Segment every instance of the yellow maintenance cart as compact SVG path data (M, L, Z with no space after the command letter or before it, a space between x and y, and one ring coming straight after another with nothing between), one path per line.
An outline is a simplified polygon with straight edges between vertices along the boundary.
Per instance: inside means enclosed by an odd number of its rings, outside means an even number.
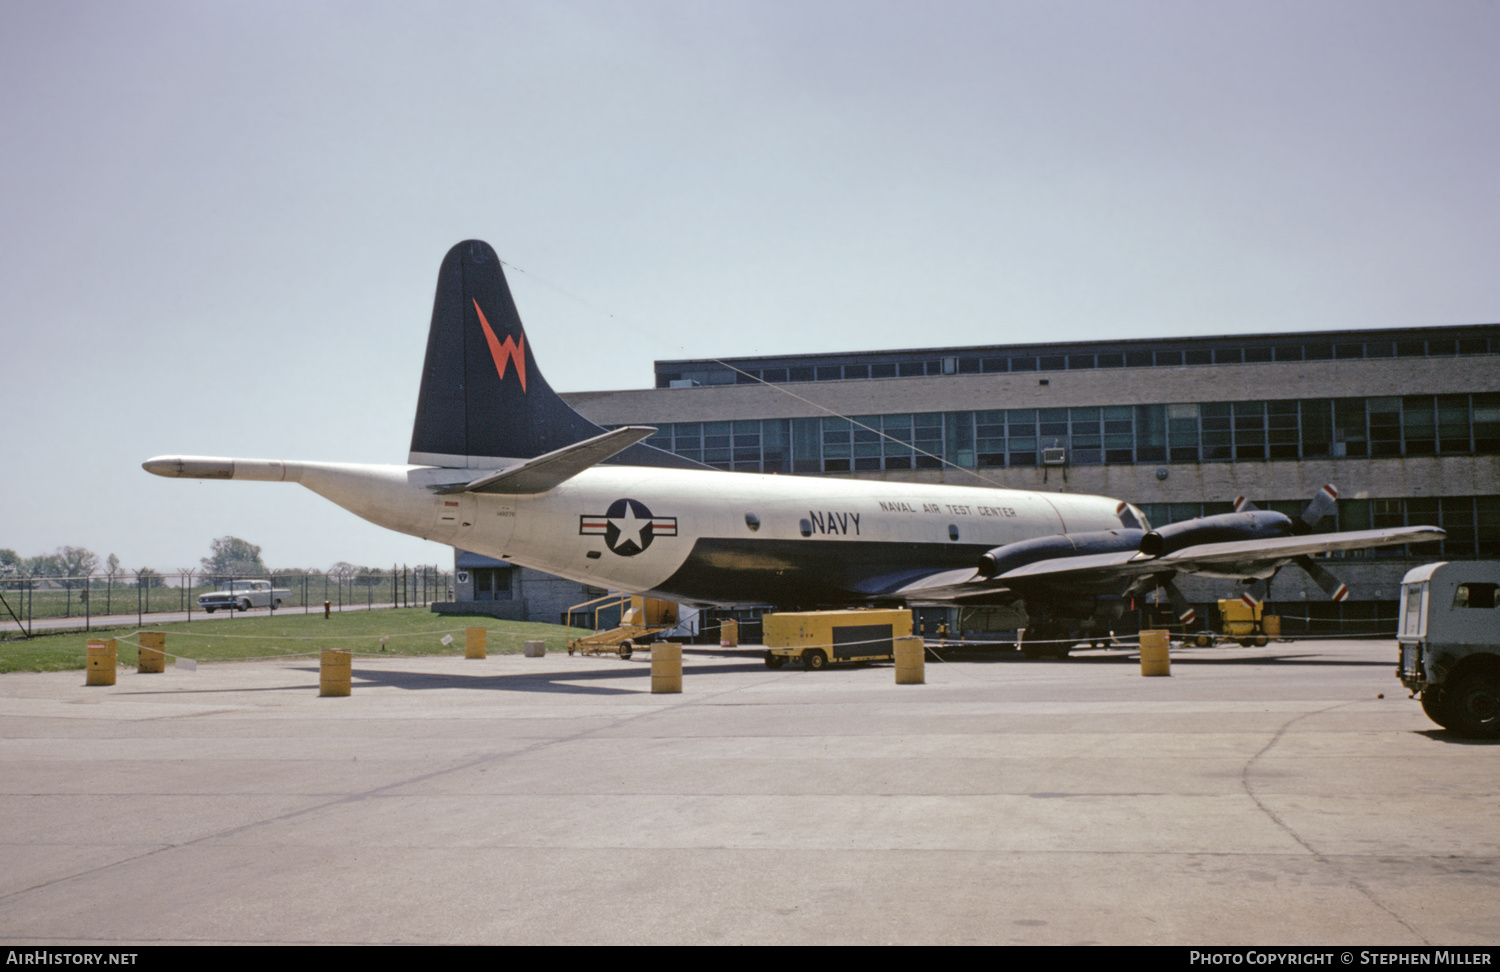
M1266 646L1271 638L1280 635L1280 618L1276 616L1262 616L1263 602L1255 602L1253 606L1242 599L1219 599L1218 605L1223 628L1222 633L1218 635L1205 631L1194 636L1194 643L1201 648L1225 641L1235 641L1242 646Z
M912 635L912 613L904 609L864 609L860 610L798 612L767 614L762 617L766 666L773 669L782 667L789 661L799 662L808 670L821 670L832 662L863 662L893 660L894 654L893 639Z
M594 654L615 653L622 659L629 659L635 647L645 647L656 633L676 627L678 623L677 605L673 602L634 595L611 594L572 606L568 612L569 627L575 612L594 605L594 633L568 641L568 653ZM611 629L600 629L600 612L620 608L620 625Z

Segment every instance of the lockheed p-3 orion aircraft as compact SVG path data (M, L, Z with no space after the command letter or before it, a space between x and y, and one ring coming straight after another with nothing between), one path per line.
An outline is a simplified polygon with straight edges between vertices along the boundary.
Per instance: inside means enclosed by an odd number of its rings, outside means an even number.
M441 265L408 461L397 465L177 456L150 458L144 469L168 477L294 482L381 526L599 587L698 605L766 605L784 609L930 603L1009 605L1021 612L1033 638L1066 638L1120 618L1127 600L1163 588L1189 623L1193 615L1172 580L1179 574L1204 574L1244 581L1268 578L1284 566L1298 565L1336 600L1348 590L1312 557L1323 552L1438 540L1444 532L1430 526L1313 534L1337 495L1326 487L1298 520L1240 503L1235 512L1152 528L1138 508L1122 500L1090 495L720 471L650 446L650 427L599 428L556 395L538 369L496 253L486 242L468 240L451 248Z

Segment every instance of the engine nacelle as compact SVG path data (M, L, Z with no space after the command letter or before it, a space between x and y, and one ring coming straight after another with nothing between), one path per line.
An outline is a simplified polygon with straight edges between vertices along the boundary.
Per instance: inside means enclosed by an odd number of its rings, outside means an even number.
M1061 534L1022 541L994 548L981 556L977 568L981 576L994 577L1030 563L1058 557L1105 553L1137 549L1142 542L1144 534L1140 529L1123 529L1073 534Z
M1209 516L1167 525L1144 534L1139 543L1140 552L1149 556L1158 557L1194 545L1291 536L1293 531L1292 521L1282 513L1256 510L1248 512L1232 513Z

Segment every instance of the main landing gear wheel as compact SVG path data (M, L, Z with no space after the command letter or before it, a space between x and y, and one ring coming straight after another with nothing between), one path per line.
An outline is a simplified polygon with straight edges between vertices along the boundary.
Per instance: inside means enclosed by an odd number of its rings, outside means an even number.
M627 660L631 658L634 646L631 641L627 640L618 645L618 656L623 660Z
M1445 702L1450 708L1452 721L1448 728L1466 737L1478 739L1500 739L1500 679L1490 675L1474 674L1461 677L1444 689Z
M814 649L804 652L802 662L805 669L813 671L821 670L827 667L828 661L827 657L823 651Z
M764 660L766 667L773 670L782 668L785 664L786 660L785 656L773 654L772 652L767 651L764 656Z
M1029 634L1035 641L1023 641L1021 652L1028 660L1049 659L1066 659L1073 646L1073 642L1069 641L1072 633L1060 623L1049 622L1037 625Z

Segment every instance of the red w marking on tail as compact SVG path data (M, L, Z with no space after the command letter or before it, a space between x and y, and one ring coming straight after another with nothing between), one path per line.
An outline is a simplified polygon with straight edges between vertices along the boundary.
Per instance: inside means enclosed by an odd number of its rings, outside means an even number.
M526 376L524 352L524 333L518 342L508 334L503 343L499 341L488 323L483 312L475 299L474 304L500 379L504 379L508 362L514 361L523 393L526 391Z

